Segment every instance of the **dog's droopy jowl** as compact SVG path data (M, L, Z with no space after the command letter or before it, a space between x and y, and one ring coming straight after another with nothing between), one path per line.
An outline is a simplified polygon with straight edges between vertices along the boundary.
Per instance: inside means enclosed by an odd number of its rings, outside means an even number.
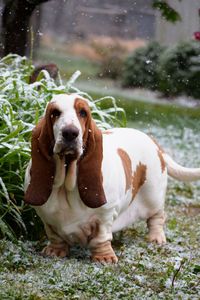
M147 221L149 242L166 243L165 234L163 228L165 217L164 206L167 183L167 174L179 180L188 181L200 179L200 169L185 168L176 163L170 156L166 154L152 138L138 130L126 128L117 128L105 131L99 130L92 118L87 100L76 94L66 95L55 95L47 106L44 116L33 130L32 135L32 158L27 168L25 180L25 202L32 205L42 220L50 243L42 250L45 255L65 257L69 254L70 248L75 242L90 248L92 260L103 262L117 262L117 258L111 246L112 234L137 221L142 219Z

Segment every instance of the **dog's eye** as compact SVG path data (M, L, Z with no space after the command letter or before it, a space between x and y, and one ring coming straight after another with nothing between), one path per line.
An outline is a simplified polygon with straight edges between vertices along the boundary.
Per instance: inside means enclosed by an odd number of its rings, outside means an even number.
M81 109L79 112L79 115L83 118L87 117L87 111L86 113L85 109Z
M54 109L52 112L51 116L54 118L56 118L60 116L61 114L61 113L58 109Z

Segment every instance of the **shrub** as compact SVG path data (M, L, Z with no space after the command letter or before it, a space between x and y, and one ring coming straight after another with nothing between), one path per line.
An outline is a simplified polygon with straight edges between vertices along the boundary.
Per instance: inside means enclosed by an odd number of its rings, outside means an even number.
M94 100L87 94L79 90L72 86L80 71L77 71L67 83L63 86L61 78L57 84L49 75L47 71L43 70L39 74L36 82L29 84L30 78L34 68L32 64L26 58L15 55L9 55L0 61L0 171L0 237L5 236L15 239L15 232L19 234L32 226L32 237L33 236L38 236L38 229L37 224L33 226L33 219L34 215L33 210L23 204L23 191L24 173L28 162L30 158L30 133L39 118L44 112L47 102L51 99L53 94L72 92L76 92L86 97L90 100L90 104L93 115L99 127L104 128L108 128L112 125L125 125L125 120L124 111L116 106L115 101L112 97L105 97L101 99ZM106 101L110 103L110 108L102 109L101 104Z
M165 48L161 46L156 42L151 42L145 47L136 49L133 53L129 55L125 61L122 76L122 87L142 87L152 89L156 89L158 85L157 66L159 58L161 54Z
M173 47L168 49L162 54L160 58L158 70L159 76L159 85L158 87L160 91L169 96L178 95L184 93L188 95L196 98L200 97L200 43L195 41L189 41L187 42L182 42Z

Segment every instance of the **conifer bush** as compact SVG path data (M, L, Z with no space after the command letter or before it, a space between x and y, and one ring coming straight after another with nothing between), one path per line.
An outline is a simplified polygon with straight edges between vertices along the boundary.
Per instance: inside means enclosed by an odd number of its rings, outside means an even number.
M182 94L186 94L195 98L200 98L200 43L197 41L188 41L186 42L181 42L174 46L169 48L161 55L158 66L159 82L158 89L164 94L170 96L178 95Z
M147 46L139 48L129 55L125 61L122 74L122 86L130 88L131 87L139 87L146 88L154 90L158 88L158 80L157 67L160 56L163 52L165 48L156 42L150 42Z

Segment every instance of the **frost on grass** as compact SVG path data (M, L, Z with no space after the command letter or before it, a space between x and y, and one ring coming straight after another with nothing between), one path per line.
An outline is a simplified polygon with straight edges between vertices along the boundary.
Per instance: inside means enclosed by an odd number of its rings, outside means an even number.
M200 192L199 183L183 184L170 179L167 195L166 208L168 216L166 224L166 234L168 242L164 247L152 244L148 244L145 238L146 234L146 226L142 221L114 235L113 245L120 262L116 265L108 265L104 266L90 262L88 251L77 246L73 248L70 258L62 259L52 259L43 257L38 253L42 246L39 242L24 242L12 243L5 240L0 241L0 299L105 299L196 299L200 299L200 252L199 248L200 234ZM151 123L151 131L145 123L135 123L134 126L154 135L161 146L169 152L178 162L188 166L199 167L200 163L199 148L200 150L199 129L200 121L188 119L187 126L177 117L177 123L181 122L181 126L171 124L163 127Z

